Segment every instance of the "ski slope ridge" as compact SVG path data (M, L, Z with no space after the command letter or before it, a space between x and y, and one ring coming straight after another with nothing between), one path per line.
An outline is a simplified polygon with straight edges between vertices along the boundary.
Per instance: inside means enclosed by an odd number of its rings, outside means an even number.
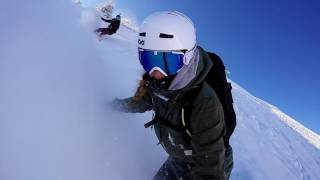
M312 179L319 179L320 177L318 170L320 166L320 155L319 144L320 140L319 136L296 121L284 113L274 106L256 97L249 93L234 82L232 82L233 88L234 104L237 116L237 126L231 142L234 148L235 164L233 179L240 179L301 179L305 180Z
M262 104L267 107L269 107L270 111L279 117L279 120L281 120L285 123L290 127L296 131L307 140L312 144L319 149L320 149L320 136L311 130L307 128L297 121L288 115L284 113L278 108L254 96L238 85L234 82L232 80L233 86L234 87L235 87L245 95L249 97L258 104ZM230 78L229 81L231 81Z

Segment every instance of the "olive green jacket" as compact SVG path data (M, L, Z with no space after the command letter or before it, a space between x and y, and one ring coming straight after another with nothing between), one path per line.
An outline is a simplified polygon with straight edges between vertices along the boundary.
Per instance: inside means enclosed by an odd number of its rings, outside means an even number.
M225 133L224 115L222 106L214 90L205 82L205 78L213 64L209 57L201 47L198 47L199 51L199 59L196 76L187 86L179 90L169 91L164 91L155 93L151 88L147 86L147 94L140 100L134 100L134 98L129 98L118 101L122 111L136 113L142 113L146 111L153 110L155 114L154 129L160 143L169 155L175 158L196 164L192 169L192 176L194 180L225 180L224 167L225 153L223 137ZM184 128L184 123L181 121L183 116L187 128ZM198 89L193 93L191 98L189 92ZM186 129L192 134L190 136L186 131Z

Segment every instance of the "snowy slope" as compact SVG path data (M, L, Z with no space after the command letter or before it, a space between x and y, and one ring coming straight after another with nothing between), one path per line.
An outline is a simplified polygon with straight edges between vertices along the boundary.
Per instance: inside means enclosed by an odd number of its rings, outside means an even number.
M64 1L36 1L21 3L18 7L16 0L7 2L0 7L0 19L5 25L0 28L0 180L57 180L68 180L72 179L83 180L146 180L150 179L167 156L158 144L152 131L143 127L144 123L151 119L150 113L140 114L125 114L114 112L108 107L108 102L115 97L126 97L132 95L142 71L137 59L136 32L121 26L117 35L98 42L88 22L93 16L83 14L81 8ZM235 166L232 176L233 180L277 180L290 179L315 180L320 179L320 161L319 136L308 130L275 107L251 95L235 83L233 83L233 91L238 121L238 125L232 140L234 151Z
M301 179L305 180L310 179L320 179L320 175L319 171L320 165L320 155L319 144L320 140L319 136L304 127L297 122L286 115L275 107L253 96L233 82L233 92L238 123L237 128L231 143L234 147L235 167L233 177L235 179Z

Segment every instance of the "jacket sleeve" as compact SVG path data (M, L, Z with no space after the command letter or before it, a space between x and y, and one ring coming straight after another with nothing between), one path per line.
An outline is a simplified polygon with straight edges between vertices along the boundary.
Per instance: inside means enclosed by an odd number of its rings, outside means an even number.
M119 111L130 113L142 113L147 111L152 110L153 106L152 100L150 95L148 94L147 94L142 97L138 99L134 97L131 97L123 99L115 99L112 103L113 108L114 108Z
M225 128L223 111L222 106L220 102L216 96L212 98L205 98L194 105L191 116L191 129L192 131L191 142L193 149L193 159L196 165L192 169L193 180L225 180L224 167L225 153L223 137L225 133Z
M101 16L101 20L105 21L106 22L111 23L112 21L112 19L106 19L102 17Z

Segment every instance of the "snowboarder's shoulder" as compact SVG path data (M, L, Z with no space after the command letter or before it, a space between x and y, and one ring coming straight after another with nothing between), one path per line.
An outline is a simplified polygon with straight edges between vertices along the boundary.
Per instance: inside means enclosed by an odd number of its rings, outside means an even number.
M217 95L213 88L211 88L209 84L205 82L201 85L201 86L198 92L194 98L195 98L194 102L194 106L195 105L205 104L209 102L207 101L211 101L211 103L214 103L219 100Z

